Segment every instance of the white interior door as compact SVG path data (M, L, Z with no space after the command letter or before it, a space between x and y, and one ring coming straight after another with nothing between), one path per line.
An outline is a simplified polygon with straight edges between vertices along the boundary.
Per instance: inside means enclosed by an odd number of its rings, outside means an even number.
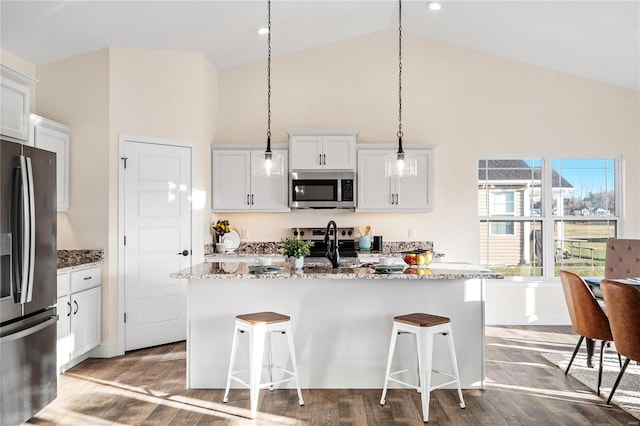
M130 140L124 140L123 155L126 165L123 173L124 203L124 242L125 336L125 351L178 341L186 339L186 283L181 280L170 279L168 274L191 266L191 208L189 200L191 192L191 148L187 147Z

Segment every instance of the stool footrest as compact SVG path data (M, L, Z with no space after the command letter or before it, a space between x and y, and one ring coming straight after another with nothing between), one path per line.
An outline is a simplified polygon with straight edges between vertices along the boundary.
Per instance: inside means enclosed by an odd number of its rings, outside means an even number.
M448 385L453 384L457 384L457 379L456 381L455 379L435 386L433 386L429 389L432 391L433 390L439 389Z
M392 377L388 377L388 379L387 380L401 384L413 389L420 391L420 387L403 381L396 379Z

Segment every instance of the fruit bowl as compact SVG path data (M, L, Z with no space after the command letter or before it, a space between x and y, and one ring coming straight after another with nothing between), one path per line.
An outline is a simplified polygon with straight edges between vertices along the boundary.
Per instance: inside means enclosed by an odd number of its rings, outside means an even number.
M405 263L411 267L418 268L424 268L428 266L432 262L433 258L433 251L429 250L412 250L414 251L404 252L403 255L403 259Z

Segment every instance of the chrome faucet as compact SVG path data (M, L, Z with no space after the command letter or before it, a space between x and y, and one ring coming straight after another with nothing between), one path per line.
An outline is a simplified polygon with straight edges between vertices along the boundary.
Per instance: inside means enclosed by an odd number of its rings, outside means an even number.
M338 228L334 220L328 222L325 234L324 241L327 246L327 251L326 256L330 261L333 268L338 268L340 265L340 256L338 248ZM334 240L332 243L330 240L330 230L333 226L334 232Z

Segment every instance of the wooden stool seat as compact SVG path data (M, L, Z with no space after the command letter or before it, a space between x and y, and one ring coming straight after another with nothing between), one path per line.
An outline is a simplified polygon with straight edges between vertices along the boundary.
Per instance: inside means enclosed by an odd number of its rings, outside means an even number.
M450 322L450 318L435 315L420 313L414 313L406 315L398 316L394 317L394 321L400 322L406 324L412 325L420 327L430 327L448 323Z
M223 402L228 402L229 391L232 380L250 389L250 402L251 418L255 420L257 413L259 390L265 388L273 390L275 385L291 381L295 382L300 406L304 405L298 378L297 363L294 348L290 316L272 312L260 312L238 315L236 316L233 340L226 386ZM292 366L292 370L276 365L272 353L272 335L285 335L287 342ZM250 352L249 369L239 370L233 370L239 341L239 336L244 333L248 334ZM263 367L265 345L268 346L268 360L267 367L269 375L269 381L261 384L261 378ZM284 376L279 380L274 380L274 373L277 368Z
M449 318L440 316L422 313L413 313L394 317L392 332L384 385L380 404L384 405L389 382L394 382L415 389L421 394L421 398L424 422L428 422L430 395L431 391L448 385L455 384L457 388L461 408L465 408L461 387L452 333L451 322ZM397 339L399 334L410 334L415 336L417 353L417 368L405 368L392 372L391 368ZM433 369L433 349L434 337L439 335L445 337L448 342L452 373L444 372ZM417 384L409 383L397 377L415 369L418 373ZM432 376L433 372L442 377L447 377L448 381L432 386Z
M236 316L236 319L252 325L263 324L272 324L291 320L289 316L273 312L258 312L260 313L255 313L239 315Z

